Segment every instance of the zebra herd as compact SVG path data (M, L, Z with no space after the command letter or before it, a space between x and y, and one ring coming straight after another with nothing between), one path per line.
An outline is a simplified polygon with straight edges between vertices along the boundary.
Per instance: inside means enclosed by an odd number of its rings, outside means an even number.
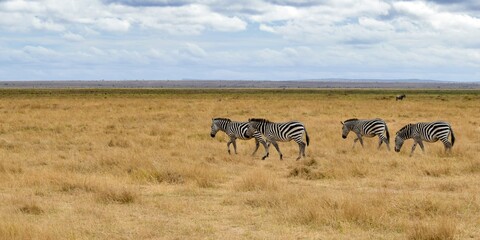
M237 154L236 145L236 139L247 140L255 138L256 147L252 155L258 150L260 143L265 147L265 154L262 158L262 161L269 156L269 144L273 145L276 149L280 156L280 160L284 159L277 142L287 142L293 140L299 145L299 153L297 160L305 156L305 149L309 144L309 136L303 123L296 121L292 121L280 123L272 122L266 119L256 118L249 119L248 122L239 122L233 121L227 118L213 118L211 128L211 137L214 138L217 132L222 131L226 133L230 138L227 144L228 153L230 154L230 144L233 144L235 154ZM396 133L395 142L395 151L399 152L405 140L410 139L415 140L409 156L412 156L417 144L424 152L424 147L423 142L435 142L439 140L443 143L446 151L450 151L454 144L455 140L453 131L449 123L441 121L429 122L411 123L404 126ZM378 149L384 142L390 152L389 142L390 138L389 131L387 125L384 120L378 118L365 120L353 118L341 122L342 126L342 138L346 139L350 131L356 134L352 148L358 140L363 147L363 137L373 137L378 136L379 140ZM449 135L451 136L451 141L447 140ZM305 134L306 142L302 141Z

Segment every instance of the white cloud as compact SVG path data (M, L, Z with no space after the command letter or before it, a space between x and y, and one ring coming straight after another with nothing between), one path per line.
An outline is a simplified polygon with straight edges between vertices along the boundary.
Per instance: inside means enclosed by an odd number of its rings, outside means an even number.
M101 74L101 68L111 69L105 72L126 71L143 75L138 69L151 69L171 77L187 72L193 76L197 74L208 77L208 73L233 75L263 78L270 76L277 78L312 76L324 74L354 75L362 71L366 74L392 76L400 72L426 72L437 67L439 72L448 71L451 77L454 72L478 72L480 53L480 19L476 13L461 2L453 4L439 4L434 1L356 0L246 0L242 1L198 0L165 1L149 0L61 0L0 0L0 32L1 62L9 64L32 62L41 70L61 66L59 72L69 68L90 69L93 64L99 68L92 70L95 76ZM5 71L9 67L4 64L0 71Z
M70 32L67 32L63 34L62 37L67 40L70 41L80 42L85 40L85 38L81 35Z
M260 24L259 26L259 30L260 30L267 32L274 33L277 31L272 27L264 24Z
M0 13L2 17L0 21L0 28L12 30L18 29L17 25L25 30L32 29L55 31L70 31L74 28L85 26L103 31L126 32L136 25L148 29L155 29L173 34L178 33L188 35L196 35L207 29L224 32L241 31L246 29L247 23L237 16L228 16L211 10L208 5L200 4L189 4L171 7L155 6L137 6L113 4L105 4L100 0L64 0L60 1L52 0L27 1L19 0L12 0L8 1L0 1Z
M41 46L31 46L29 45L24 47L23 46L21 55L25 56L28 61L32 61L39 62L47 61L56 60L61 57L61 54L54 50Z
M36 29L42 30L55 31L60 32L65 30L65 28L63 25L53 22L51 19L43 20L37 17L34 17L32 20L32 26Z
M197 45L193 43L186 43L184 47L180 48L177 52L178 56L182 59L195 61L198 59L204 58L207 57L207 52L203 49Z
M360 26L370 29L380 31L393 31L394 29L394 27L390 23L382 21L377 20L372 18L364 17L360 17L358 21Z
M113 32L126 32L128 31L130 27L130 23L128 21L117 18L101 18L96 21L96 26L100 29Z

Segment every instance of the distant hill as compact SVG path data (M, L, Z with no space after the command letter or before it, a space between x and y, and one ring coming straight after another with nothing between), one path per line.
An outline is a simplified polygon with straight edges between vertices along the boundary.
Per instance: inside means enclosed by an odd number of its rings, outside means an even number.
M454 82L430 80L419 80L415 79L395 80L347 79L325 79L315 80L310 80L272 81L261 80L263 81L253 80L139 80L105 81L101 80L97 81L82 81L78 80L60 81L0 81L0 88L381 88L432 89L480 89L480 82Z

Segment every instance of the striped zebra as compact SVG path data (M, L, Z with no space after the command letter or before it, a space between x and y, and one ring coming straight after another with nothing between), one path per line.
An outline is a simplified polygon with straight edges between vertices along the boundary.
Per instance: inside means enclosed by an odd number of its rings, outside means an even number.
M299 157L295 160L299 160L301 156L305 157L305 149L309 144L309 137L306 130L305 126L301 122L293 121L282 123L275 123L265 119L251 118L253 119L249 119L249 132L251 133L257 131L264 135L268 142L272 144L276 149L280 156L280 160L283 160L283 155L280 150L277 142L285 142L293 140L299 145ZM266 155L262 157L262 160L269 156L268 145L266 151ZM304 132L306 137L306 144L302 139Z
M251 134L247 133L249 126L249 122L238 122L232 121L227 118L213 118L211 128L211 136L213 139L218 131L222 131L226 133L230 138L229 142L227 144L228 153L230 154L230 144L233 144L235 154L237 154L236 141L237 138L243 140L247 140L255 138L255 142L256 146L254 152L251 154L254 155L259 147L259 142L263 145L267 152L267 144L259 132L254 132Z
M349 119L344 122L341 122L342 126L342 138L346 139L350 131L354 132L357 137L354 141L353 148L358 140L364 148L362 136L369 137L379 136L379 141L378 150L384 141L386 145L388 150L390 151L389 142L390 137L387 125L383 120L378 118L374 119L362 120L354 118L353 119Z
M412 156L417 144L421 147L421 148L424 153L424 148L423 141L430 142L435 142L440 140L444 143L445 151L449 150L453 147L455 140L454 134L452 129L449 123L441 121L435 122L424 122L411 124L407 124L396 133L395 146L395 151L399 152L405 140L412 138L414 139L414 143L411 150L410 156ZM447 139L450 134L451 136L451 142Z

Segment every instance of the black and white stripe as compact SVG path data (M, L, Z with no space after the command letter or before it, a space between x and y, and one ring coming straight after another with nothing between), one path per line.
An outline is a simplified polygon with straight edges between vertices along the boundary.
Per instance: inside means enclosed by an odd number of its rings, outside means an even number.
M414 143L411 150L410 156L412 156L417 144L421 147L422 151L424 151L423 141L430 142L435 142L439 140L444 144L445 151L449 150L453 147L455 140L454 134L452 129L449 123L441 121L435 122L422 122L420 123L408 124L402 128L396 133L395 146L395 151L399 152L405 140L410 138L414 139ZM451 142L447 139L450 134L451 136Z
M362 120L354 118L355 119L349 119L344 122L341 122L342 126L342 138L345 139L347 138L349 132L351 131L355 133L357 137L354 141L353 147L357 141L360 141L362 147L364 146L362 136L369 137L379 136L379 142L378 149L384 141L385 142L388 150L390 150L389 143L390 138L388 128L384 120L378 118L374 119Z
M285 142L293 140L299 145L299 155L297 159L298 161L301 157L301 156L305 157L305 149L309 144L309 137L306 130L305 126L300 122L296 121L292 121L283 123L277 123L271 122L265 119L260 119L254 118L249 120L249 132L258 131L264 135L268 142L275 146L276 149L280 155L280 159L282 159L283 155L280 150L277 142ZM269 156L268 145L266 149L266 155L262 159L262 160ZM306 144L302 139L304 132L306 137Z
M255 138L255 142L256 146L254 152L251 154L254 155L259 147L259 142L263 145L267 152L267 144L263 138L260 132L256 131L251 134L248 133L249 123L247 122L238 122L232 121L227 118L212 118L211 132L211 136L213 139L218 131L222 131L226 133L230 138L229 142L227 144L228 153L230 154L230 144L233 144L235 154L237 154L236 139L247 140Z

